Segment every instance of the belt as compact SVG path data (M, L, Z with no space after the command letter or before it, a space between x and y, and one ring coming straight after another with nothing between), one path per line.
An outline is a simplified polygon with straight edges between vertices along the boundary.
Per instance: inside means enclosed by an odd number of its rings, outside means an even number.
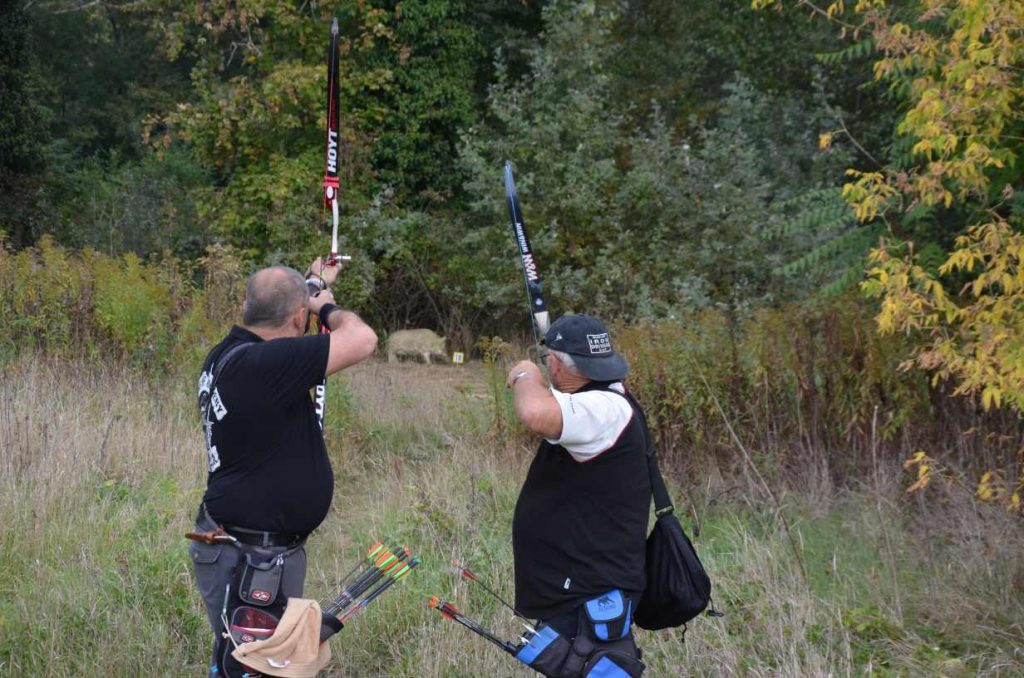
M300 535L252 530L248 529L230 526L224 526L224 530L243 544L266 547L276 547L297 545L305 539L305 535Z
M297 545L305 540L307 535L302 535L254 530L231 526L221 526L227 533L234 537L241 543L248 545L267 547L276 547ZM214 525L220 526L219 522L212 518L203 501L200 508L201 515Z

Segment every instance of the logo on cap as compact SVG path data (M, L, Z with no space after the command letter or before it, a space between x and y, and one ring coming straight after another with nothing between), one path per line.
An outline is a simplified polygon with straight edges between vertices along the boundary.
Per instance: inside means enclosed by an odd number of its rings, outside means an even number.
M588 334L587 337L589 348L591 354L601 354L613 352L612 350L609 333L596 334Z

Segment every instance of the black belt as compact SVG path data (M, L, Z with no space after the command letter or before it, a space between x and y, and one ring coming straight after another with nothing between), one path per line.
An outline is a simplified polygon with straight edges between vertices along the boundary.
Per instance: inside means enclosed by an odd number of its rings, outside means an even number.
M300 535L252 530L230 526L224 526L224 530L234 537L243 544L266 547L276 547L297 545L305 539L305 535Z
M306 539L306 535L301 535L282 533L277 533L230 526L221 526L228 533L242 543L248 545L267 547L277 547L297 545ZM219 526L221 525L210 515L203 501L200 508L200 513L212 524Z

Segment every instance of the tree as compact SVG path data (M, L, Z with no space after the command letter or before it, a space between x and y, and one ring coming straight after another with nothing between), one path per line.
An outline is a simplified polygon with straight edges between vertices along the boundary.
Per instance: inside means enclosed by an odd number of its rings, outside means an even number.
M41 154L42 149L48 138L46 126L51 113L41 101L45 91L42 85L29 17L22 1L4 4L0 11L0 126L0 169L12 171L29 169Z
M926 265L914 251L912 242L893 241L873 251L874 266L864 288L883 302L878 321L882 332L915 331L922 333L915 364L935 371L936 378L957 378L957 393L979 394L985 408L1005 403L1024 413L1024 253L1024 197L1019 194L1022 172L1019 162L1024 145L1024 79L1024 3L986 0L958 3L930 0L916 4L920 14L910 24L892 20L884 11L885 3L864 12L865 21L884 55L875 65L876 75L903 88L910 102L897 132L913 142L914 164L904 169L888 168L884 174L856 173L845 194L862 219L927 209L943 210L958 215L959 234L938 268Z
M49 140L48 128L51 112L45 105L45 89L31 32L31 23L23 2L6 2L0 9L0 194L4 197L0 215L0 231L8 232L17 246L26 244L35 224L43 218L37 202L42 183L36 174L40 170L42 153Z
M712 306L738 310L778 297L774 275L781 245L774 234L779 222L776 204L836 175L836 160L816 154L817 136L824 124L815 109L808 110L799 97L767 96L742 76L725 84L714 124L696 124L690 138L680 138L672 123L674 116L655 105L649 114L633 119L631 103L614 94L620 85L614 70L624 49L616 31L622 16L593 2L557 2L547 7L541 45L534 51L528 77L515 81L500 77L491 94L489 118L467 135L461 159L470 179L465 185L470 205L464 229L480 270L509 272L501 277L483 276L469 298L487 300L497 308L518 308L522 285L508 262L512 252L501 193L500 169L503 159L513 160L524 210L557 309L582 309L617 318L670 317L693 307Z
M477 68L488 57L480 32L469 23L467 3L462 0L405 0L395 4L394 27L396 48L380 55L382 65L394 74L394 86L382 93L382 102L388 111L375 128L372 162L380 182L395 187L400 202L425 206L450 201L462 183L462 177L453 168L459 137L478 117L475 93Z
M995 0L891 2L884 0L859 0L851 10L836 1L821 9L803 0L796 4L811 8L838 22L852 35L870 35L881 54L874 64L875 76L905 100L905 108L894 133L907 152L876 171L851 170L843 194L861 222L883 221L892 235L871 253L872 267L863 289L882 302L877 324L882 332L915 332L920 340L912 364L934 371L935 379L957 378L957 394L980 394L985 408L1005 402L1024 412L1024 273L1022 269L1024 200L1017 192L1022 174L1017 162L1024 147L1024 127L1022 67L1024 60L1024 3ZM923 224L939 224L951 247L937 260L908 237ZM754 7L782 4L775 0L754 0Z

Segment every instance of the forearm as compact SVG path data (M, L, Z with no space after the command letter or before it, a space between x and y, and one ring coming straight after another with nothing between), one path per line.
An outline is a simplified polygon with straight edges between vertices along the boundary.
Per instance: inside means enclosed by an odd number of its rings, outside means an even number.
M561 436L562 426L562 415L560 406L545 384L541 383L532 374L516 380L512 387L514 395L514 409L517 417L527 429L546 438L556 440Z
M354 312L334 306L321 319L330 330L330 351L328 359L327 374L331 374L361 361L373 354L377 344L377 334Z
M319 314L321 322L331 331L343 331L357 322L362 324L366 324L354 312L344 309L334 304L325 305Z

